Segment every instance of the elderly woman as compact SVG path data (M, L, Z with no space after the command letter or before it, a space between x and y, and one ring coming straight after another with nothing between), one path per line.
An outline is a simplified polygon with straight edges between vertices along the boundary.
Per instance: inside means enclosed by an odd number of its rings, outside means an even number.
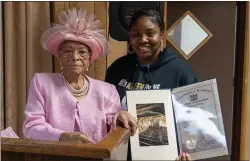
M31 81L25 113L26 118L23 127L24 136L31 139L42 140L63 141L67 141L83 143L98 143L109 131L111 126L116 124L117 121L122 122L126 128L132 128L132 136L136 130L136 122L134 118L121 108L119 95L114 85L91 78L85 74L91 62L96 60L107 52L107 41L103 35L103 30L98 29L100 22L95 20L95 16L81 10L77 10L74 8L67 13L62 11L59 15L59 20L62 25L56 25L48 30L42 35L41 42L43 47L59 59L61 66L61 73L36 73Z

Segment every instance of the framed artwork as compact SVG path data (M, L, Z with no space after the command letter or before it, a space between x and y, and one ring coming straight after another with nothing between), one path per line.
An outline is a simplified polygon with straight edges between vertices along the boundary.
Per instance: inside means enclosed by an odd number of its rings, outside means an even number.
M212 38L213 35L190 11L187 11L184 15L179 18L168 30L166 34L167 35L167 39L179 52L185 59L187 59L191 58L193 54L203 46L208 40Z
M178 155L178 146L177 142L175 126L174 115L171 98L171 94L170 90L144 90L140 91L127 91L127 100L128 110L133 116L137 118L138 125L138 129L135 135L130 138L131 144L131 155L133 160L175 160Z

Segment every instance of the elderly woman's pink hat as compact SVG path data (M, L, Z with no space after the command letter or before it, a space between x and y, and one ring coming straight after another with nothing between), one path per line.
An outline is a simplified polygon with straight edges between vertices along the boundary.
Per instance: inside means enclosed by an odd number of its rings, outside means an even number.
M68 40L80 42L87 45L91 50L91 61L93 61L97 59L101 56L106 54L107 52L107 41L104 35L104 30L99 29L100 25L101 25L100 21L95 19L95 15L87 13L86 11L80 10L76 10L76 8L71 9L73 10L68 10L68 14L64 11L61 12L58 17L59 17L59 23L61 24L56 24L51 28L44 32L41 38L41 43L43 47L44 48L54 55L58 55L58 49L61 43Z

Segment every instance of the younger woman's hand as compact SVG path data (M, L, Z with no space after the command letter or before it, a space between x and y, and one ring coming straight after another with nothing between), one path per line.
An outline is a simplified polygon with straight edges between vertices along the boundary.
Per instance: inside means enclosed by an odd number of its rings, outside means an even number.
M176 161L191 161L192 160L188 153L182 152L176 159Z

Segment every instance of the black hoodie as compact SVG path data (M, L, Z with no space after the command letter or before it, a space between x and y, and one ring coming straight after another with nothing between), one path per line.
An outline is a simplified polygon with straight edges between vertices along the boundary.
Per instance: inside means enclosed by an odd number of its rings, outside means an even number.
M130 54L122 57L116 60L107 70L105 81L115 85L117 89L121 99L122 104L126 103L125 96L125 91L133 89L141 90L154 89L168 89L182 86L190 84L197 82L197 79L195 75L192 71L189 65L184 61L179 59L175 51L170 48L165 48L164 51L159 54L159 59L152 64L144 66L141 66L138 61L135 54Z

